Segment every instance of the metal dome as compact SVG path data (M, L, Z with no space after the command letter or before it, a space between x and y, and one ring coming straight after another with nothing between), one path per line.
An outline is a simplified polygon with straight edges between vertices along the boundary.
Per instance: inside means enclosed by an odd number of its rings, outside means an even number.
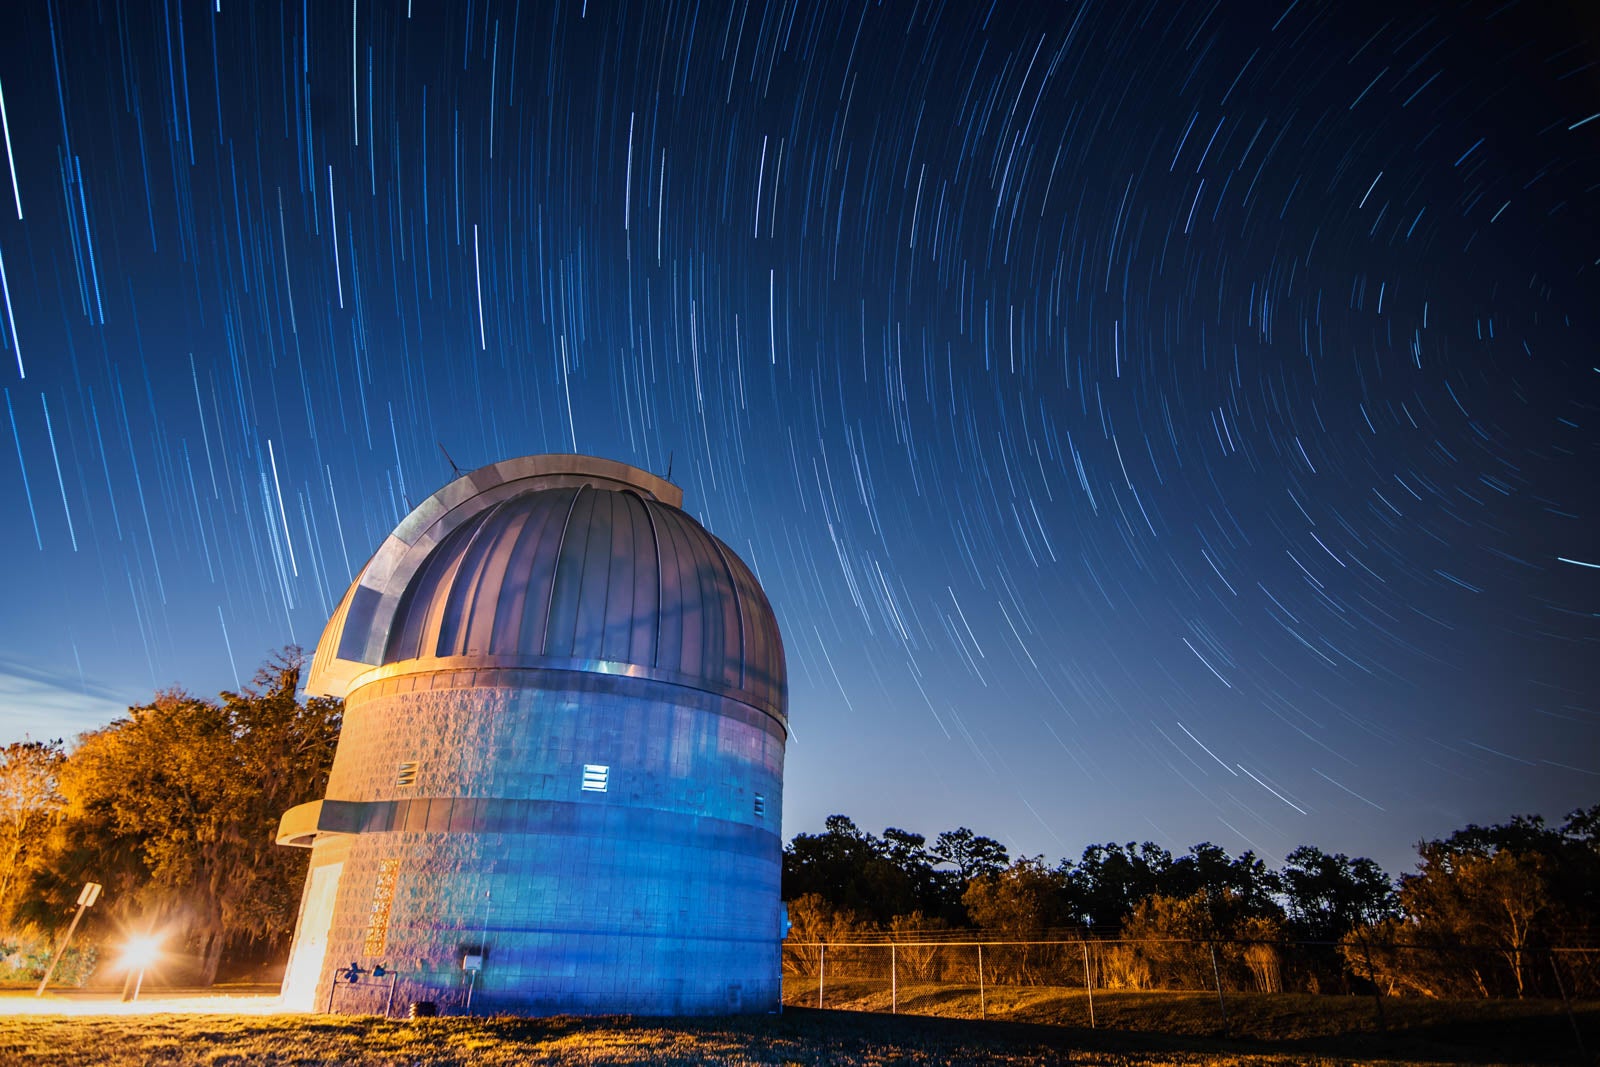
M413 511L384 543L351 585L319 641L307 687L314 693L341 696L370 681L402 674L467 667L552 669L637 677L687 686L736 699L786 721L786 669L777 623L757 580L738 556L679 507L682 491L655 476L619 463L578 456L532 456L484 467L452 482Z

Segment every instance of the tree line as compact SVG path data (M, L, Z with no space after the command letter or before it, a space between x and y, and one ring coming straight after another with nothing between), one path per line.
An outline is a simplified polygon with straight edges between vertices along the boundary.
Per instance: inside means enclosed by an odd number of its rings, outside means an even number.
M1101 982L1126 988L1185 988L1210 985L1231 969L1235 988L1347 991L1375 988L1390 994L1482 997L1556 992L1561 982L1591 989L1600 975L1600 944L1600 804L1549 826L1541 816L1517 816L1491 827L1473 825L1419 845L1417 869L1394 880L1373 861L1301 845L1276 869L1248 850L1237 856L1207 841L1178 856L1151 842L1089 844L1078 859L1048 864L1042 856L1011 858L1002 844L963 827L933 838L891 826L877 837L840 814L827 819L823 833L796 835L784 852L783 884L796 942L935 941L964 936L1014 942L1090 940ZM1040 981L1050 953L1042 949L991 954L997 969L992 980ZM809 955L792 953L791 966L805 971ZM1553 969L1552 950L1565 951Z
M169 956L188 979L209 985L224 967L236 974L286 957L309 859L308 851L276 846L277 820L287 808L322 795L342 717L341 700L296 697L304 661L299 649L287 648L268 659L249 686L208 700L171 688L100 729L82 734L70 751L60 740L16 742L0 751L0 974L37 977L85 882L103 884L101 899L85 915L75 939L79 947L60 976L69 980L92 970L95 947L135 933L162 932Z
M891 827L878 837L835 814L818 834L797 833L783 851L783 884L797 943L891 938L906 941L972 936L1013 942L1071 938L1129 946L1095 956L1106 983L1144 989L1207 983L1221 968L1232 968L1241 984L1347 990L1362 986L1430 996L1493 996L1551 992L1550 951L1593 947L1600 930L1600 805L1572 812L1557 826L1531 815L1486 827L1473 825L1419 845L1417 870L1394 879L1372 861L1301 846L1276 869L1248 850L1236 856L1208 842L1177 856L1151 842L1090 844L1076 860L1012 857L1002 843L963 827L933 837ZM344 709L341 700L297 696L305 661L290 647L271 657L246 688L207 699L173 688L68 747L61 741L22 741L0 748L0 977L37 974L86 881L105 886L79 931L83 951L62 976L87 973L95 945L156 928L198 982L284 960L292 937L309 854L273 843L281 812L324 793ZM1050 954L1044 951L996 961L1016 981L1041 980ZM1574 983L1594 987L1600 952L1563 956Z

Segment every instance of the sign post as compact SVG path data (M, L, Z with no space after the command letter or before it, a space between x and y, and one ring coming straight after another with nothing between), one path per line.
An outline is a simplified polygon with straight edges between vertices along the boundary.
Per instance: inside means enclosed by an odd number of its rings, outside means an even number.
M102 884L90 882L85 884L77 899L77 910L65 935L56 950L35 993L36 997L42 996L75 931L78 924L85 910L96 902L102 890Z
M484 957L481 949L476 952L469 952L463 956L463 970L467 973L468 982L465 1003L466 1014L470 1016L472 1012L472 1001L476 978L483 968Z
M1087 940L1080 942L1082 948L1085 979L1085 985L1088 1001L1089 1018L1092 1029L1096 1027L1093 999L1092 979L1087 948Z

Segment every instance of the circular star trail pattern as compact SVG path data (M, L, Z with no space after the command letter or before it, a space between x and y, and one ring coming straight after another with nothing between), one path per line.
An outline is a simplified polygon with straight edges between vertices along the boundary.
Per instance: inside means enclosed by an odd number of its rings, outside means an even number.
M7 158L0 207L4 295L4 675L18 694L7 729L49 736L166 685L231 689L274 646L312 643L354 571L408 509L462 469L529 452L584 451L672 474L694 515L744 555L769 591L789 646L794 727L785 831L815 830L830 811L932 833L962 823L1053 859L1108 838L1252 848L1274 860L1306 841L1404 866L1410 843L1466 823L1593 802L1597 781L1596 292L1600 39L1577 5L898 3L222 3L32 3L8 8L0 53Z

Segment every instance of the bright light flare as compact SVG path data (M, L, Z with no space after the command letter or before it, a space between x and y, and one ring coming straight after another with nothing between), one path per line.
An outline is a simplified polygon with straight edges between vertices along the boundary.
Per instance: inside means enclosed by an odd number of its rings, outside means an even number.
M119 964L121 968L130 971L142 971L150 967L160 958L162 938L158 935L138 935L129 939L124 945Z

